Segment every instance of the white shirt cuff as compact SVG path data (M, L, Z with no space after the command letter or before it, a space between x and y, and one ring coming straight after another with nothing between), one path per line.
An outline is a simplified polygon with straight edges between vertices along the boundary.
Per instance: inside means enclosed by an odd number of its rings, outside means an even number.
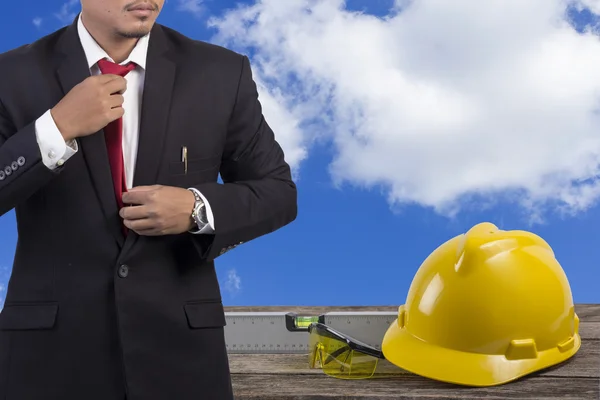
M37 141L41 154L43 163L50 169L55 169L61 166L72 156L78 151L77 141L73 140L66 142L63 137L52 117L50 110L47 110L35 123L35 132Z

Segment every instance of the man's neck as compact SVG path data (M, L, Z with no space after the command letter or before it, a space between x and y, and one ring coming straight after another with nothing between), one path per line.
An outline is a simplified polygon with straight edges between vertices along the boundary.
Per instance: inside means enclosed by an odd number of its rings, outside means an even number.
M92 37L98 44L116 63L120 63L127 59L134 48L138 40L137 38L127 38L106 32L105 30L100 29L96 29L95 25L91 22L86 22L82 16L82 22Z

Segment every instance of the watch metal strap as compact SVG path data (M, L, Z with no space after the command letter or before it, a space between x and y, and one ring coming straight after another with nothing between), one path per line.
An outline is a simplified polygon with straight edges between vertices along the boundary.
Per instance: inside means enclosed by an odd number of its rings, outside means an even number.
M188 190L192 192L194 195L196 203L195 202L194 209L195 209L197 205L198 202L202 202L202 198L201 198L199 193L198 193L197 189L193 188L188 188Z

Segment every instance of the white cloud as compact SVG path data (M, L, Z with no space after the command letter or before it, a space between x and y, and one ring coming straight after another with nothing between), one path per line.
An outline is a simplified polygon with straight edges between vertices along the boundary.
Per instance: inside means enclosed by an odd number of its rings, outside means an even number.
M201 16L204 12L203 0L178 0L178 8L177 6L178 11L188 12L195 16Z
M579 10L586 8L588 9L595 14L600 14L600 0L573 0L573 5Z
M80 4L80 0L69 0L63 4L61 8L58 12L54 13L54 15L60 22L64 24L68 24L72 23L79 12L79 10L74 10L74 8Z
M231 294L234 295L238 293L241 289L241 279L237 273L238 272L234 269L230 269L227 274L227 279L224 285L225 289Z
M58 11L53 13L54 18L55 18L63 25L72 23L81 9L76 7L80 5L80 0L68 0L64 2ZM33 25L37 28L40 29L43 23L48 18L35 17L32 21Z
M600 40L591 34L578 34L567 22L565 0L510 0L490 3L477 0L398 0L396 5L403 12L392 11L384 18L348 11L342 0L261 0L249 5L238 7L209 22L219 32L213 40L252 55L253 70L259 82L266 115L295 167L305 158L307 144L315 138L329 140L336 146L330 169L335 184L348 183L362 187L383 187L392 206L415 203L449 215L465 208L475 197L486 203L506 196L540 217L543 206L554 205L566 212L577 212L592 206L600 195L600 125L599 121L600 67ZM581 4L600 8L598 0L577 0Z
M270 87L262 80L260 76L254 76L260 95L259 99L263 107L264 111L268 116L268 124L274 129L277 140L283 148L285 153L285 158L292 168L294 176L299 180L299 165L307 156L307 139L299 126L302 121L302 108L294 104L279 87Z

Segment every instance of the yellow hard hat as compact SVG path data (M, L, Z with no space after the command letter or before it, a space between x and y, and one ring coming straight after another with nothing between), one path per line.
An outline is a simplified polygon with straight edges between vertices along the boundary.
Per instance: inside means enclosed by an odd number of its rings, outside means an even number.
M473 227L465 234L454 237L437 248L421 265L412 282L404 305L399 307L397 318L386 331L382 344L382 351L387 360L405 370L435 380L470 386L490 386L506 383L533 372L562 362L574 355L580 347L579 320L575 312L570 285L564 272L547 242L533 233L518 230L504 231L489 223L481 223Z

